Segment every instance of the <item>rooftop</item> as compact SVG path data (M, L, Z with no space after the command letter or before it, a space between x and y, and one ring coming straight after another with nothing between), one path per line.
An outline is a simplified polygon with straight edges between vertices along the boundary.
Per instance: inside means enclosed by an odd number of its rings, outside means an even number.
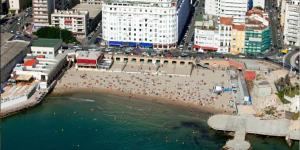
M101 5L97 5L85 3L79 3L81 4L77 4L77 5L71 9L75 10L80 11L88 11L89 13L89 17L92 19L99 15L100 14L102 10L102 6Z
M40 38L37 40L33 41L32 46L41 47L54 47L58 44L63 42L62 41L61 39L50 39L44 38Z
M217 17L210 15L197 15L196 18L195 27L198 28L205 30L216 30L217 24Z
M1 33L1 47L2 45L3 44L14 36L15 35L5 32L3 33Z
M101 52L99 51L77 51L76 54L76 58L79 59L98 59L101 54Z
M47 58L39 58L36 56L30 55L32 54L27 54L26 58L24 58L24 64L17 64L14 70L22 71L26 71L41 72L49 75L50 74L54 71L59 63L60 62L65 58L67 54L65 53L58 53L55 58L51 59ZM33 66L31 65L36 64Z
M231 17L220 17L220 24L227 25L232 25L233 23L233 18Z
M1 69L5 66L12 60L20 54L30 43L30 42L18 40L13 40L15 41L8 41L3 43L3 45L1 42Z
M86 15L90 12L87 11L79 10L73 9L75 10L55 10L52 15L66 15L71 16L71 15L75 16L82 15Z

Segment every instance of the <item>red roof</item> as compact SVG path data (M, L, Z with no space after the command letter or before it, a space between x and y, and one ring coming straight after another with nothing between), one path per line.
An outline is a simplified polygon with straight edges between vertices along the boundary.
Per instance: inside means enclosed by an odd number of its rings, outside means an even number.
M250 81L254 80L256 77L256 72L255 71L251 71L247 70L244 72L244 76L245 80Z
M238 69L243 70L245 68L243 63L238 62L233 60L229 60L229 62L230 66L234 67Z
M95 59L77 59L77 64L89 64L96 65L97 64L97 60Z
M239 31L245 31L245 25L243 24L233 24L233 29L235 29Z
M231 17L220 17L220 24L227 25L232 25L233 21L233 18Z
M36 64L37 62L37 60L35 59L28 59L30 60L26 60L24 63L24 66L32 66Z
M194 45L193 48L196 48L200 49L200 48L207 51L217 51L218 48L206 46Z

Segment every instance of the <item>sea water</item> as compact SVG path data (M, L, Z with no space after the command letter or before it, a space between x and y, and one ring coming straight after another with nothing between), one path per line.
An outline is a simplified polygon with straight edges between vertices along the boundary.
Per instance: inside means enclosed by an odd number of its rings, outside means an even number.
M197 111L188 108L170 105L147 100L143 100L104 94L88 93L73 93L60 96L47 96L41 105L13 116L3 119L1 123L1 150L220 150L230 137L226 133L215 131L209 128L206 122L208 118L211 114ZM254 150L295 150L299 148L299 143L294 142L291 148L288 146L283 138L274 138L249 135L245 138L249 140Z

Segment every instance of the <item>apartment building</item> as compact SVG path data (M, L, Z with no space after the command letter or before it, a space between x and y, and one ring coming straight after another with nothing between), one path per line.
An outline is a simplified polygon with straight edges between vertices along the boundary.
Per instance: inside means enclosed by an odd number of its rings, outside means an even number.
M231 35L230 48L230 53L234 55L235 55L239 54L244 53L245 37L245 24L233 24L232 27Z
M79 38L83 38L87 36L88 32L89 12L87 11L68 10L67 10L55 10L54 13L51 14L51 25L62 29L66 29L72 32L75 36Z
M9 5L9 12L14 14L18 14L19 13L28 6L28 5L30 1L31 0L10 0L8 1Z
M197 19L195 23L194 42L194 47L193 45L194 50L202 52L216 52L219 48L219 39L218 26L218 22L217 18L211 15L203 15L205 16L201 16L197 17Z
M220 41L218 52L221 53L229 53L230 51L231 34L232 27L233 23L233 18L231 17L220 17L219 22L219 28L218 26L219 34L219 43Z
M194 45L194 49L198 51L214 52L223 53L229 53L230 51L231 33L233 21L233 18L229 17L220 17L219 22L217 16L207 15L202 16L204 17L200 17L200 19L196 21L195 26Z
M247 12L246 24L245 39L245 53L248 54L258 54L266 52L270 47L271 43L271 34L268 15L262 11L257 9L253 9Z
M248 9L248 0L206 0L205 3L205 13L209 15L215 15L221 17L233 17L233 22L238 23L244 23L245 21L245 15Z
M54 1L52 0L32 0L32 4L33 12L32 11L33 16L33 20L34 28L32 29L36 30L42 27L49 26L51 22L51 14L54 10Z
M285 7L284 22L284 43L288 45L291 45L300 46L300 0L287 0L286 3Z
M148 47L152 47L156 49L171 49L176 48L177 43L179 38L183 33L184 27L185 26L190 12L191 4L189 0L104 0L102 6L102 23L103 39L106 41L107 45L114 46L129 45L133 46Z

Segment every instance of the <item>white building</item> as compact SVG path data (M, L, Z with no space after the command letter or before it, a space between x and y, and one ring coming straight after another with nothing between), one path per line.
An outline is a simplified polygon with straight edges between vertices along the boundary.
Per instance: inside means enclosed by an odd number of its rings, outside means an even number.
M32 15L33 13L33 18L34 28L35 30L41 27L49 26L51 22L51 14L54 10L54 1L52 0L32 0L32 6L33 10Z
M290 45L300 46L300 0L287 0L286 5L285 11L285 15L284 20L285 18L284 27L284 43Z
M23 75L31 75L34 79L44 83L45 87L52 83L52 82L57 76L61 71L61 70L68 60L66 59L67 55L66 53L59 53L61 54L57 54L54 58L41 58L35 54L29 54L26 56L24 60L24 64L17 64L13 70L13 74L18 76Z
M62 29L66 29L70 31L76 36L80 38L83 38L87 36L88 32L88 25L89 15L88 11L67 10L63 10L59 11L60 10L54 10L56 11L52 14L51 15L51 25Z
M216 18L212 16L206 15L205 14L202 21L196 21L195 27L194 44L194 49L200 51L215 51L219 53L228 53L230 52L231 32L233 23L233 19L230 17L220 17L218 22Z
M17 14L26 7L26 3L28 3L28 0L9 0L9 10L12 14L13 13Z
M199 17L197 21L195 23L194 42L194 44L193 48L198 51L202 52L207 51L217 51L219 48L219 35L217 22L217 18L211 16L206 15L202 17Z
M168 49L175 48L177 44L179 37L181 36L189 14L191 5L189 0L104 0L102 6L102 24L103 38L107 43L107 45L116 46L127 45L132 46L151 47L161 49Z
M231 34L231 33L233 22L234 19L230 17L220 17L219 22L219 28L218 26L219 34L219 43L220 41L218 52L221 53L229 53L230 51Z
M259 6L263 8L264 10L265 6L265 0L253 0L253 7L255 7Z
M62 40L58 39L50 39L40 38L37 40L33 41L31 48L31 53L35 55L40 55L45 57L46 58L55 58L55 57L58 53L58 51L62 44Z
M233 17L235 23L244 23L245 21L245 15L247 11L248 7L248 0L206 0L205 3L205 13L209 15L216 15L220 17Z

